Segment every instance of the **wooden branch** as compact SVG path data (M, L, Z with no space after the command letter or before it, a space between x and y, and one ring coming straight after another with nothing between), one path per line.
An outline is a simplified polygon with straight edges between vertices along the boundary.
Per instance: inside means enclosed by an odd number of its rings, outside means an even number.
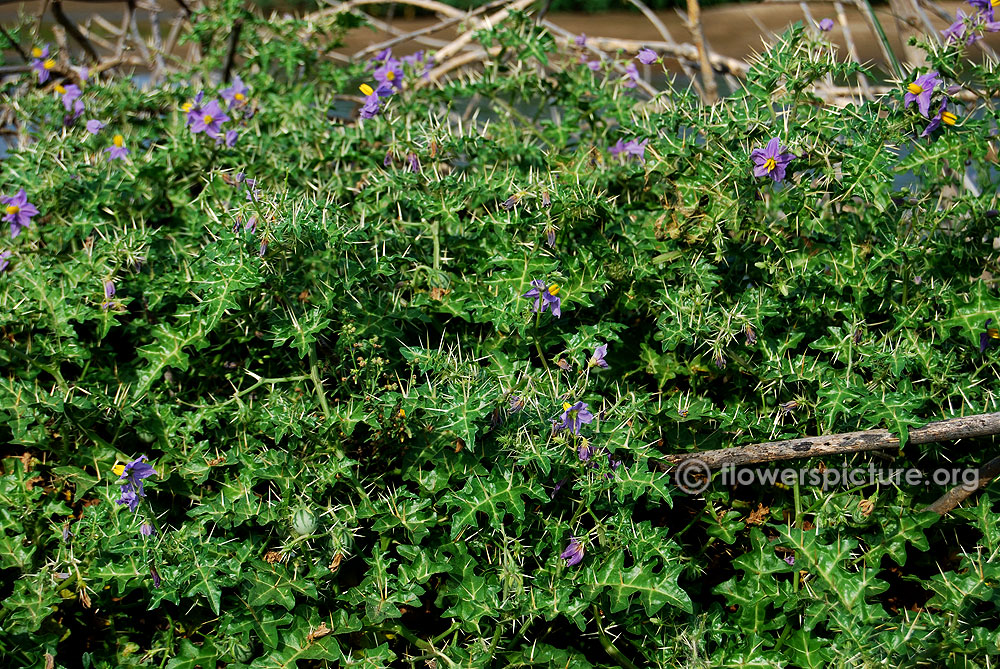
M237 19L232 28L228 45L222 77L222 81L227 84L230 83L231 72L234 62L236 56L239 38L243 27L243 19Z
M80 31L77 27L66 15L62 10L62 0L52 0L51 9L54 18L83 49L91 60L94 64L100 60L96 50L90 42Z
M979 479L973 487L968 488L963 484L954 487L933 503L924 509L924 511L934 511L940 515L944 515L953 509L975 492L983 487L1000 474L1000 456L988 462L979 469Z
M645 17L650 21L660 34L664 42L676 49L678 45L667 27L649 7L640 0L629 0L630 3L642 12ZM685 58L677 58L679 64L686 77L688 77L698 90L699 95L702 95L701 85L698 81L693 70L689 66ZM637 47L633 50L637 51L642 47Z
M688 14L688 25L697 52L702 74L702 83L704 94L704 101L710 105L717 101L718 97L714 72L709 60L708 51L701 20L699 0L687 0Z
M859 452L899 447L899 439L886 429L871 430L786 440L734 447L709 451L667 455L663 459L674 466L689 460L698 460L714 470L727 465L740 465ZM909 442L915 444L995 435L1000 434L1000 412L941 420L909 431Z
M24 62L30 62L27 53L23 51L21 47L4 28L0 25L0 32L7 40L11 46L19 55Z

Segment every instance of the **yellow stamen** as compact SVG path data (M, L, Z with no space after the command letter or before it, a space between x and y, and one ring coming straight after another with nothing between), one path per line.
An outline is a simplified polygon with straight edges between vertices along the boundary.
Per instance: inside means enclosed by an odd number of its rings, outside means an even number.
M183 104L181 108L183 112L188 112L192 109L194 105L190 102L187 102Z
M995 8L996 7L1000 6L1000 0L991 0L991 6Z
M772 158L768 158L764 164L764 167L768 173L772 171L776 168L776 161Z
M113 142L116 147L123 147L124 139L122 135L118 134L113 137Z
M908 92L914 95L919 95L923 92L924 88L915 82L911 82L907 87Z
M55 87L55 91L60 94L65 94L66 90L61 84L57 84Z
M405 409L403 409L401 408L399 413L401 417L405 417Z
M20 210L19 206L13 205L8 205L6 208L6 215L16 215Z
M44 61L43 66L44 69L49 70L50 70L55 67L56 64L54 60L50 59Z
M555 296L558 294L561 289L559 285L554 283L550 287L549 285L548 291L550 295Z
M203 120L206 125L211 125L214 119L212 115L208 114L203 115Z
M366 84L361 84L359 88L363 95L368 96L373 95L374 91L370 85Z
M125 467L126 466L122 464L118 464L114 466L112 470L115 475L120 476L124 473Z
M987 333L990 338L996 339L1000 339L1000 329L994 328L988 328Z
M392 81L394 80L396 75L393 71L389 70L390 71L387 71L385 76L388 81Z
M568 410L570 409L572 405L569 403L564 401L563 406L564 411Z
M941 121L946 125L952 126L956 124L957 120L957 116L950 112L946 111L941 114Z
M239 101L243 101L246 97L241 93L235 93L234 98L235 100Z
M32 57L37 58L41 58L43 52L41 48L35 47L33 48L32 49Z

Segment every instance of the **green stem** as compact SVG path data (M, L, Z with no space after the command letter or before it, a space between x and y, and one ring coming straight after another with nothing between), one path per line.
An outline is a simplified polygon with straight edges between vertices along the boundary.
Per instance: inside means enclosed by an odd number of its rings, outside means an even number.
M612 642L605 632L603 626L599 610L596 604L593 604L592 609L598 629L601 644L608 656L620 666L626 669L638 669L638 667L622 654Z
M867 12L869 18L874 28L884 53L899 80L902 81L906 78L904 72L890 45L889 41L869 1L867 0L858 0L859 8Z
M320 377L318 365L315 352L315 343L310 348L309 354L310 366L310 376L314 384L320 405L325 419L329 419L330 415L329 405L328 405L323 386L322 380Z

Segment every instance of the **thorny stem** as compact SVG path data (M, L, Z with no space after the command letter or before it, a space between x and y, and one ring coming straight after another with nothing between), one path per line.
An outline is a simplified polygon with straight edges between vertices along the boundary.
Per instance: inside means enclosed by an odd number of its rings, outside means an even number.
M546 361L541 347L539 329L540 331L541 305L541 298L539 298L539 307L536 312L535 327L535 346L543 366L547 373L550 371Z
M315 350L315 343L310 348L309 354L310 368L310 376L314 384L320 405L325 419L329 419L330 415L330 409L326 398L322 381L320 377L318 365Z
M607 635L603 627L602 620L598 606L594 604L592 609L599 632L600 642L605 651L618 665L627 669L638 669L638 667L622 654L613 643Z

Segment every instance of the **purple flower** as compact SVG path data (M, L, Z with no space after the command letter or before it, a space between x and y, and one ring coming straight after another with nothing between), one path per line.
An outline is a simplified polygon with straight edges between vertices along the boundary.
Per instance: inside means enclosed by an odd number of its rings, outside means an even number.
M381 106L381 98L391 95L393 90L391 85L382 82L377 89L373 89L367 84L362 84L359 89L365 97L360 113L361 118L369 119L374 117L379 113Z
M795 559L793 555L786 555L783 559L788 565L793 566L795 563Z
M956 11L956 21L943 31L942 35L947 43L965 41L968 46L983 36L976 32L976 28L980 27L981 19L981 15L977 14L973 17L966 17L960 9ZM967 19L975 21L975 25L971 25Z
M415 173L419 173L421 170L421 166L418 158L415 153L409 153L406 159L409 171Z
M39 83L45 83L50 77L50 71L55 67L56 63L53 59L48 58L49 54L49 48L47 44L43 48L34 47L31 53L33 59L30 64L38 75Z
M588 362L588 367L592 367L599 366L603 368L608 368L609 366L605 360L605 356L607 351L607 345L603 344L596 347L593 354Z
M32 217L36 216L39 212L35 206L28 202L25 190L21 188L16 195L0 197L0 203L5 204L3 220L10 224L11 237L14 238L18 236L22 230L30 225Z
M994 21L994 6L992 0L968 0L969 4L976 9L978 14L984 16L989 21Z
M156 473L152 466L146 463L147 457L143 455L126 465L118 465L114 468L114 472L119 475L119 481L122 482L121 495L117 501L118 505L128 505L130 511L135 512L139 504L139 497L145 497L143 480Z
M387 150L383 161L383 165L386 169L393 165L393 155L391 150Z
M980 352L982 353L986 351L986 349L995 346L1000 345L1000 329L993 327L989 327L993 320L992 318L986 321L984 325L984 331L980 333Z
M123 161L129 153L129 151L124 145L124 139L122 135L116 134L113 138L113 145L103 150L109 154L109 161L118 159Z
M228 104L228 108L245 104L247 100L248 87L244 83L238 75L236 75L231 85L220 91L220 95Z
M64 87L60 84L55 85L55 91L62 95L62 103L68 112L73 111L73 102L79 98L82 94L81 90L77 85L73 84Z
M617 157L625 151L625 142L619 138L613 146L608 149L609 154L613 157Z
M161 578L159 573L154 564L150 564L149 569L154 582L154 587L159 588L161 584Z
M78 99L73 101L72 112L64 117L64 125L69 126L73 124L84 113L85 109L83 102Z
M400 88L403 75L402 65L399 60L390 57L380 66L376 68L373 74L374 79L380 83L388 85L395 89Z
M237 141L239 136L238 130L231 129L222 134L218 134L215 138L217 146L224 144L228 147L234 147Z
M638 158L644 164L644 152L649 140L645 139L640 142L634 140L630 140L625 143L623 149L626 155Z
M643 48L645 49L640 50L637 56L638 60L642 63L648 65L654 63L658 58L656 52L647 48Z
M828 32L832 30L834 26L834 21L830 18L825 18L819 21L819 27L821 31Z
M143 536L152 536L156 534L155 528L152 524L148 522L144 522L140 527L140 534Z
M214 138L219 132L221 128L221 124L231 120L222 110L217 100L213 100L200 110L200 114L196 116L190 127L193 134L204 132L209 136Z
M639 77L638 69L634 62L629 62L626 66L626 79L624 83L625 86L631 88L636 88Z
M585 47L586 43L586 34L582 33L575 37L574 42L576 46L581 48Z
M787 151L787 147L783 147L778 138L774 137L768 143L764 149L754 149L751 153L751 158L754 163L753 173L755 177L761 177L768 176L776 182L784 180L788 163L797 156Z
M534 297L533 313L545 312L546 308L550 308L552 313L556 318L561 317L561 298L557 297L561 287L557 284L546 286L543 280L534 280L530 282L532 287L521 296L524 297Z
M598 60L593 60L589 61L586 61L586 65L591 71L596 72L601 69L601 62Z
M78 69L79 78L83 81L87 81L89 78L89 68L86 66L80 66Z
M937 71L918 76L914 81L907 85L904 97L904 108L908 108L911 103L916 101L920 112L925 118L928 117L931 98L933 91L940 82L937 77Z
M107 310L113 306L112 300L116 293L116 288L114 282L111 280L106 280L104 283L105 301L101 305L102 309Z
M186 116L186 122L189 127L193 125L203 114L201 103L204 96L204 92L199 92L195 97L193 102L184 103L181 108Z
M594 420L594 416L589 410L588 405L581 400L572 405L567 402L563 404L564 411L560 417L563 423L556 425L557 429L567 429L575 435L579 435L581 424L589 424Z
M946 110L947 98L941 99L941 104L938 112L931 120L920 136L927 137L939 127L943 123L949 126L954 126L957 121L957 116L953 113Z
M554 248L556 240L556 229L550 225L545 228L546 240L547 245L551 248Z
M9 263L9 259L13 253L9 250L5 250L2 252L0 252L0 272L4 272L8 269Z
M581 461L589 461L595 449L592 448L589 442L586 438L582 438L580 446L578 452L578 456Z
M565 550L560 554L560 558L566 560L566 566L574 566L578 564L582 561L585 551L584 546L577 541L575 537L571 537L571 541Z

